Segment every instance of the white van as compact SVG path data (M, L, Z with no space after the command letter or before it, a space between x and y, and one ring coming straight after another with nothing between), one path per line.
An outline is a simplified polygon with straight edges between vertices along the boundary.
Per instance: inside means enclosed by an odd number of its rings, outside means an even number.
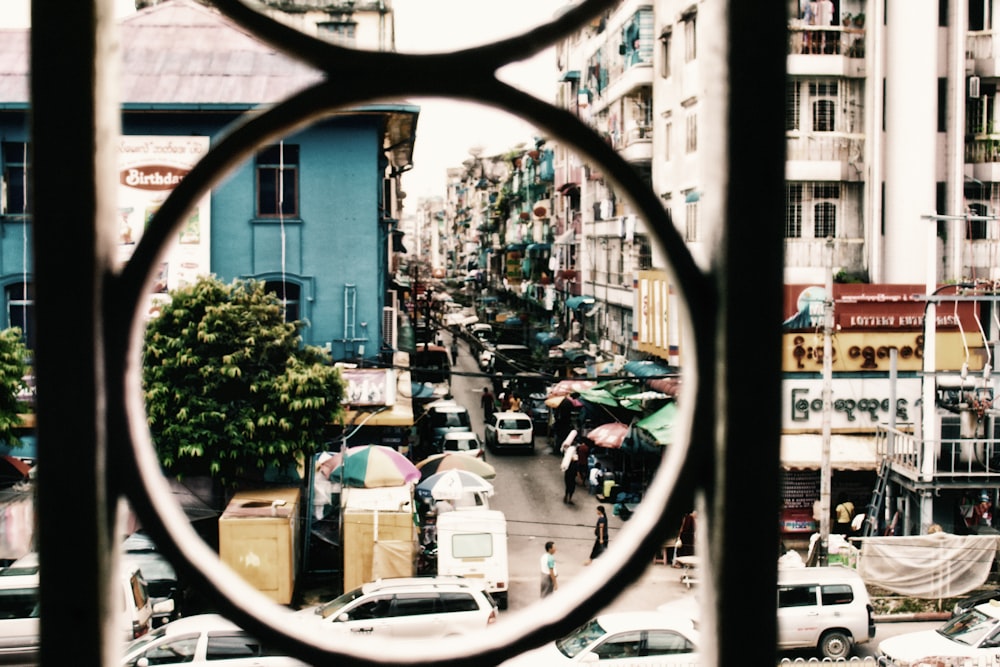
M436 524L438 549L437 558L437 575L451 575L484 581L486 589L496 601L500 610L507 609L508 591L510 582L507 545L506 517L501 511L485 509L463 509L459 511L445 512L438 515Z

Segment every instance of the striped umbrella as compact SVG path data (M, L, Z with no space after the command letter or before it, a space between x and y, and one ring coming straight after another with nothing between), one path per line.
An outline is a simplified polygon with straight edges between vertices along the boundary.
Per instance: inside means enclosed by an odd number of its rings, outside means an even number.
M366 445L347 449L341 463L329 475L330 481L340 481L345 487L364 488L374 488L399 486L418 481L420 477L420 472L413 463L395 449L380 445Z
M493 466L478 458L467 454L447 452L433 455L417 463L416 466L420 472L421 480L437 473L449 470L460 470L474 473L485 479L492 479L496 477L496 471Z

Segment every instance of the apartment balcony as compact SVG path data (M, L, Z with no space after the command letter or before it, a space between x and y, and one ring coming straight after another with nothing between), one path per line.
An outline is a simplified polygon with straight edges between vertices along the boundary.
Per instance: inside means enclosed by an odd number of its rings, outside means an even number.
M1000 442L995 438L944 438L926 442L912 433L880 426L876 434L876 457L878 461L887 461L894 475L925 487L936 488L978 486L991 486L1000 483ZM925 460L928 456L933 456L934 462L927 466L924 476Z
M825 267L827 260L826 252L827 242L826 238L803 238L785 237L785 267L790 268L806 268ZM865 267L864 260L864 250L865 246L863 238L833 238L833 266L838 267L847 273L863 271Z
M616 142L615 148L626 162L633 164L648 164L652 162L653 147L652 139L653 133L652 126L638 126L627 130Z
M966 43L966 73L983 77L995 77L1000 76L1000 50L996 47L997 33L991 29L984 31L971 31L967 34Z
M972 177L982 182L995 182L1000 181L1000 134L976 134L971 137L967 138L965 144L965 163L973 166Z
M860 134L852 134L837 132L788 132L786 136L786 179L793 180L837 181L859 182L863 180L864 164L865 136Z
M620 69L609 68L608 84L592 102L591 114L598 114L606 109L614 102L626 96L631 95L644 88L651 88L654 80L654 71L651 59L647 61L640 61Z
M849 77L865 77L865 66L866 36L864 27L831 26L827 27L801 25L796 20L789 27L787 71L789 75L803 75Z

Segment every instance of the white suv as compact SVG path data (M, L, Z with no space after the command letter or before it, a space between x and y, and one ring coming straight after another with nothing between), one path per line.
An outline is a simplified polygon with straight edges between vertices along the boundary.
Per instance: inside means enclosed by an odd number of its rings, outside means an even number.
M522 412L496 412L485 424L484 440L487 446L494 451L502 449L518 449L534 451L533 425L530 416Z
M391 578L365 584L326 603L298 611L296 615L303 620L321 625L324 630L348 635L381 638L393 637L410 639L421 638L438 638L469 633L486 628L497 621L497 604L485 589L483 582L465 579L460 577L434 576Z
M818 648L824 657L832 659L846 659L852 651L854 645L868 642L875 634L873 610L865 583L855 569L841 565L833 565L826 567L788 567L778 569L778 648L782 650L804 648Z

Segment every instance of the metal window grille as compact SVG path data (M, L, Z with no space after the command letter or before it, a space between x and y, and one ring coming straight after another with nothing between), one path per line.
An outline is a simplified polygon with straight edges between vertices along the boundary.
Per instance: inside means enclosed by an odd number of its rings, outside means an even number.
M706 23L718 27L709 39L728 40L727 48L708 48L701 59L720 82L706 148L705 181L725 184L703 213L719 228L705 252L723 261L694 262L657 199L601 138L565 114L494 79L494 71L597 19L609 1L585 0L541 28L474 51L429 56L350 52L319 44L263 20L237 0L215 0L218 8L295 56L335 74L295 98L242 121L191 172L160 209L125 268L114 266L111 237L103 228L115 215L114 147L119 111L113 96L116 52L110 0L57 3L35 0L32 14L31 77L36 289L39 460L47 478L38 491L38 546L43 569L41 665L62 663L68 645L82 665L112 664L120 651L112 617L102 613L115 605L112 571L119 498L126 497L162 549L218 607L262 639L317 665L426 664L426 652L364 654L326 639L307 636L283 622L285 612L265 606L196 539L180 509L160 499L167 493L143 426L142 398L137 389L137 314L144 283L154 272L159 247L177 231L189 206L254 148L339 105L420 93L475 99L521 115L577 147L619 184L660 237L688 323L683 409L690 432L678 434L663 468L615 545L602 559L602 573L563 595L545 599L543 613L512 617L474 641L435 642L432 659L439 665L491 664L556 637L589 618L635 578L693 502L702 510L703 585L714 604L703 608L702 665L769 664L774 661L777 522L752 523L731 509L748 496L764 507L777 507L778 439L780 424L779 346L774 326L747 326L748 322L781 321L782 249L778 227L745 224L749 210L761 220L780 216L783 155L781 107L785 62L785 18L782 3L700 3L698 9ZM755 456L745 456L745 424L754 424ZM65 521L67 488L73 488L73 521ZM75 605L61 604L66 590L75 590ZM694 20L685 52L694 57ZM747 599L760 613L745 615ZM756 401L724 400L752 394ZM728 641L736 632L750 641Z

